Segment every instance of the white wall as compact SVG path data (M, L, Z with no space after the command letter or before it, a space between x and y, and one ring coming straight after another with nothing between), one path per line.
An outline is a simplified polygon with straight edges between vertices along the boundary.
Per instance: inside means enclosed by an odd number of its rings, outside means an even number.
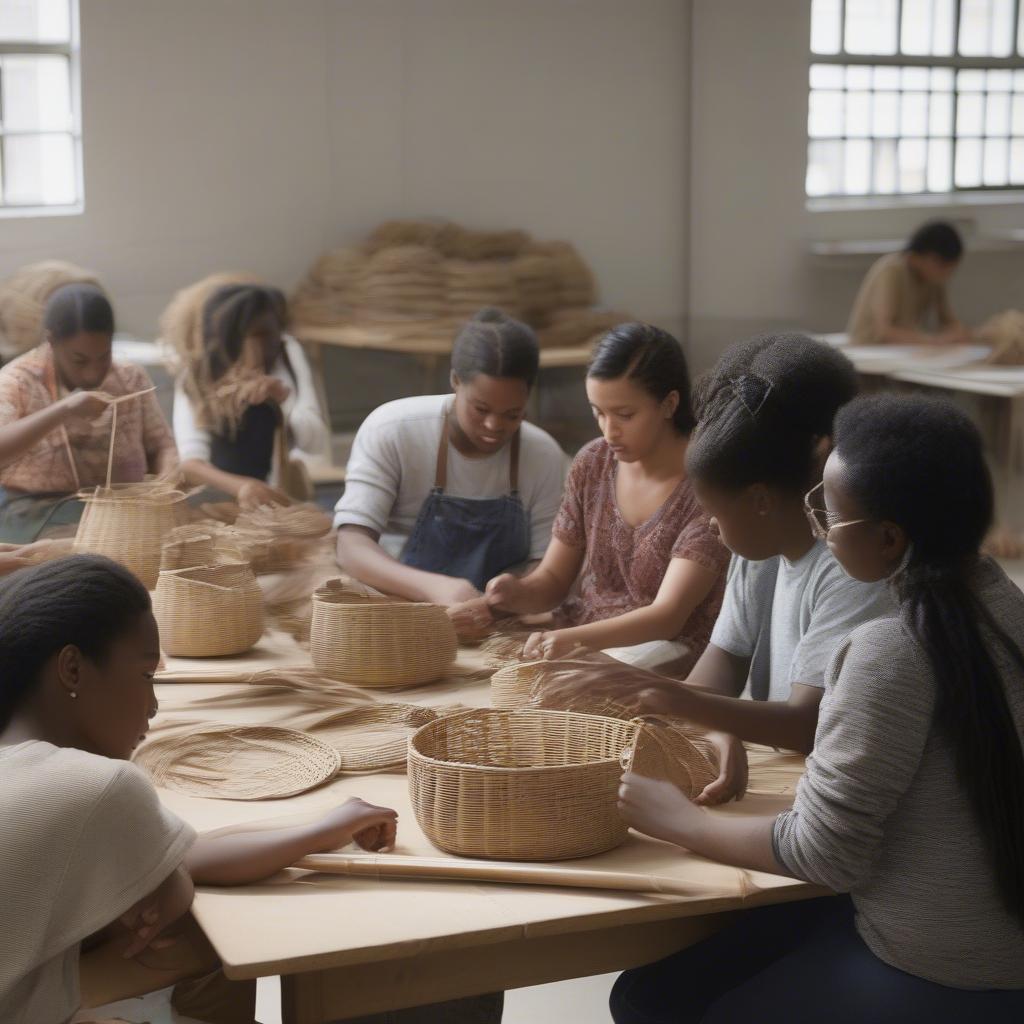
M289 287L324 246L352 243L385 217L434 214L482 226L522 226L543 237L573 239L597 270L606 301L654 319L681 322L684 274L686 53L687 3L676 0L216 0L82 0L85 209L83 216L0 221L0 275L43 255L63 256L97 269L112 290L124 328L149 336L172 290L216 267L246 268Z

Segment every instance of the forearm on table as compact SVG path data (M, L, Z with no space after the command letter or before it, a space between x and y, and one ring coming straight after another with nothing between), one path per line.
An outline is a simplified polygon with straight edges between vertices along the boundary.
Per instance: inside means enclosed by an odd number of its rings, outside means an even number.
M186 865L196 884L226 886L251 884L270 877L309 854L325 851L323 831L317 824L278 829L223 834L198 838L186 858Z
M710 860L743 868L792 877L791 872L777 860L773 846L773 837L776 815L751 817L702 810L699 814L689 815L687 825L674 840L679 845Z
M340 567L349 575L382 592L415 601L431 601L430 588L436 574L405 565L390 555L364 527L343 526L338 530L337 543L337 560Z
M199 459L188 459L181 463L180 468L181 474L189 485L209 486L232 496L237 496L238 492L249 478L224 471L219 469L207 461Z
M669 641L677 636L684 623L678 623L678 615L667 609L661 609L655 604L606 619L557 631L582 646L597 650L612 647L627 647L655 641Z
M55 403L30 415L14 421L0 428L0 466L13 462L28 449L41 439L62 425L66 414L60 403Z

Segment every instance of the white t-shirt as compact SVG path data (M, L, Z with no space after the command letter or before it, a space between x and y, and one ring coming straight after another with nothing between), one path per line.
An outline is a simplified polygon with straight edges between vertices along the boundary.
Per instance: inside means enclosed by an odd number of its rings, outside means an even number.
M723 605L711 637L712 644L736 656L753 659L750 676L751 693L756 697L783 702L789 699L793 682L822 687L831 658L847 635L862 623L896 614L896 607L887 582L863 583L847 575L824 542L818 539L805 555L794 563L781 556L755 562L734 556L730 566Z
M287 335L283 336L284 349L294 374L294 380L283 358L279 358L269 374L288 385L290 394L281 408L294 442L293 457L327 458L330 452L330 434L321 412L311 370L302 345L293 337ZM180 379L176 382L173 412L173 430L181 461L194 460L211 461L211 436L209 431L198 424L192 403Z
M0 1019L5 1024L64 1024L79 1007L79 949L81 942L116 919L156 888L181 864L196 835L191 828L162 806L150 780L132 764L42 742L32 741L0 748Z
M410 535L420 510L435 483L436 457L441 435L443 411L453 399L451 395L409 397L387 403L370 414L358 430L347 467L345 491L336 507L335 526L360 525L381 535L390 534L406 539ZM523 422L521 429L518 493L530 519L530 560L539 559L545 553L560 502L569 459L550 435L533 424ZM466 458L449 442L445 493L454 497L477 499L496 498L509 493L510 445L484 458Z

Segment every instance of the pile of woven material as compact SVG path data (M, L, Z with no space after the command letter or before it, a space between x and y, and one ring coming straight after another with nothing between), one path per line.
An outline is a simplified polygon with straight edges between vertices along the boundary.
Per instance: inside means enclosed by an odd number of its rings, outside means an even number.
M986 361L993 364L1018 366L1024 365L1024 312L1016 310L1008 310L991 317L975 331L976 340L983 344L990 345L993 350Z
M312 326L365 327L378 333L391 327L397 336L418 330L425 336L454 335L460 324L488 305L496 307L538 328L542 345L585 344L602 332L587 329L595 317L603 324L616 317L615 324L632 317L596 311L597 291L594 274L572 244L566 241L537 241L521 230L472 230L444 220L393 220L378 226L360 246L330 250L319 257L296 289L290 302L296 322Z

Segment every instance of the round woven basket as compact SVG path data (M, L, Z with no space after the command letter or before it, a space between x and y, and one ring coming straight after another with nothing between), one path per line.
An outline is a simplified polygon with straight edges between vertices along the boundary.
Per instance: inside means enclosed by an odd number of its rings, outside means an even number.
M429 604L397 602L388 598L357 595L345 588L342 580L332 580L314 593L310 644L313 664L320 673L329 678L365 687L388 687L409 686L432 682L441 677L456 657L458 644L453 624L441 606Z
M477 709L442 718L419 729L410 741L408 764L411 800L420 827L435 846L458 855L509 860L546 861L592 856L616 847L626 839L627 827L617 813L617 793L622 770L621 753L631 745L637 725L598 716L531 710L513 712Z
M264 614L261 588L247 563L225 563L199 567L160 571L153 598L153 611L160 629L161 647L168 655L182 657L214 657L240 654L252 648L261 638L264 628Z
M690 799L694 799L719 776L718 756L711 742L696 732L687 733L678 724L655 718L633 719L638 728L633 746L622 755L631 770L643 776L672 782Z
M530 706L534 697L534 686L538 678L539 670L544 668L571 669L580 663L585 669L589 663L581 663L567 659L561 659L556 662L540 661L524 662L508 664L501 668L491 676L491 706L499 709L514 710Z
M142 484L126 484L82 492L79 496L86 505L75 536L74 549L76 553L91 553L105 555L129 569L151 590L155 587L160 570L163 542L172 529L186 522L185 493Z

